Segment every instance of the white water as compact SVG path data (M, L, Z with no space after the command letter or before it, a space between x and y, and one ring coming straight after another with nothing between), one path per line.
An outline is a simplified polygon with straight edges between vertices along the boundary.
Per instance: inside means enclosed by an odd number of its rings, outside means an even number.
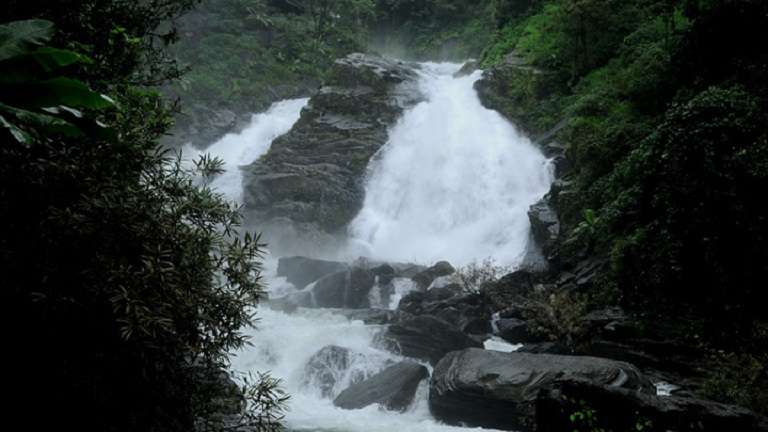
M380 260L423 262L445 260L460 265L490 257L500 264L513 266L521 262L529 237L528 208L547 192L553 180L552 170L547 160L532 143L496 112L483 107L472 85L481 77L480 71L462 78L452 78L460 64L423 64L420 86L428 100L410 109L391 131L389 140L371 166L363 208L351 225L350 232L354 240L353 253L359 251Z
M547 161L530 143L496 113L482 108L472 87L479 74L457 79L450 77L459 65L425 64L420 87L430 99L408 111L391 132L391 139L371 166L364 207L350 228L356 243L363 246L371 256L394 261L432 261L445 258L457 264L488 257L505 264L517 263L525 250L529 229L526 212L529 206L544 194L553 179ZM258 330L251 331L252 345L232 357L233 370L243 372L270 372L272 376L281 379L283 387L291 396L285 422L290 431L377 432L465 431L469 429L442 425L433 419L427 406L428 386L423 382L411 407L404 413L389 412L375 405L358 410L341 410L332 404L332 398L345 388L355 374L369 375L382 369L388 362L401 360L396 355L377 349L374 340L381 328L350 320L329 310L301 309L290 315L259 306ZM266 113L254 116L251 125L241 133L226 136L205 151L225 161L226 173L215 179L211 186L232 200L242 202L242 176L239 167L251 163L267 151L274 138L288 131L296 121L307 99L279 102ZM323 397L312 376L307 374L306 364L314 354L329 344L349 348L354 353L349 369L332 371L338 381L333 387L331 397ZM274 276L274 260L268 260L266 271L270 291L277 296L295 292L294 286ZM392 309L413 286L410 280L396 279L388 306ZM510 351L518 348L495 338L486 342L486 349Z
M374 337L381 327L364 325L361 321L352 321L326 310L302 309L290 315L260 307L257 313L260 319L258 330L252 333L254 346L233 357L233 369L239 371L269 371L271 375L282 379L283 387L291 396L285 422L290 431L377 432L430 432L468 431L473 429L446 426L435 421L429 412L427 401L428 384L423 382L411 407L405 413L391 412L374 405L358 410L346 410L335 407L331 401L349 382L351 373L362 371L374 373L384 368L387 360L401 360L398 356L373 348ZM327 345L336 345L350 349L355 355L349 371L337 371L341 383L335 386L332 397L323 398L317 388L306 385L305 367L311 356Z
M239 167L252 163L268 151L273 140L279 136L287 133L300 117L301 110L307 105L309 98L302 98L278 102L274 104L264 113L253 115L249 126L239 133L226 135L203 151L199 151L190 147L186 148L183 153L185 158L195 160L200 154L207 153L224 161L224 173L216 177L211 183L211 187L221 193L228 199L237 203L242 203L243 188L242 183L242 172Z

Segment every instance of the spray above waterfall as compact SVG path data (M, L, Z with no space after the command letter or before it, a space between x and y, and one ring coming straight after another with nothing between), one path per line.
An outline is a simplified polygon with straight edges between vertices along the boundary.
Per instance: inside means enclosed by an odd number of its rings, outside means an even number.
M482 106L472 85L481 77L479 71L467 76L454 78L461 65L427 63L422 65L420 87L428 100L409 110L391 131L389 140L370 165L363 208L350 226L353 253L365 253L377 259L426 262L444 259L460 264L489 257L506 265L517 265L523 258L529 238L530 225L527 216L528 208L545 194L554 178L548 161L532 143L497 113Z

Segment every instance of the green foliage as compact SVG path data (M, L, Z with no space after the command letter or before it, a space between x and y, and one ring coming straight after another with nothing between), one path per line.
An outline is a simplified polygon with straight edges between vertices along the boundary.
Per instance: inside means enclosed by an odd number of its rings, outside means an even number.
M84 135L81 127L103 128L98 122L84 120L80 109L98 110L113 107L114 103L110 98L91 91L82 81L59 75L62 69L80 63L88 62L87 58L74 52L43 46L51 40L53 33L53 24L43 20L27 20L0 25L0 67L3 71L0 81L0 124L19 144L30 145L34 142L33 134L60 135L75 137ZM107 130L98 131L106 136Z
M729 354L717 358L708 387L708 396L765 411L765 343L749 331L755 322L765 322L766 312L759 304L768 270L766 215L760 197L768 182L768 135L768 54L755 41L768 39L768 2L752 0L728 1L602 1L549 0L506 20L482 58L485 67L506 64L494 72L503 75L509 87L496 92L505 100L493 103L533 134L542 133L563 118L568 122L554 137L568 146L568 158L573 165L564 194L554 193L563 232L557 254L565 270L589 254L610 258L610 270L598 278L597 288L588 294L590 302L620 301L627 309L655 310L651 316L679 316L681 312L702 319L706 339ZM550 92L535 92L543 75L549 77ZM508 70L538 68L539 74L512 73Z
M5 229L0 237L4 316L16 328L8 342L23 354L11 359L10 369L35 371L10 378L10 387L16 396L9 407L13 417L27 420L37 415L35 427L111 431L167 431L220 430L240 426L260 430L279 430L283 396L276 381L265 376L239 389L226 374L229 353L245 344L244 327L253 323L252 308L263 294L260 278L261 245L257 235L237 233L241 218L237 208L194 179L220 172L221 162L204 157L193 172L156 144L172 124L171 111L159 94L136 83L150 83L178 74L148 47L157 23L184 9L191 2L82 2L71 3L28 2L11 11L26 18L59 14L63 27L52 36L52 26L39 20L0 26L0 76L3 129L0 133L0 206ZM28 401L46 400L46 416L39 418L39 405ZM94 31L109 27L97 42Z

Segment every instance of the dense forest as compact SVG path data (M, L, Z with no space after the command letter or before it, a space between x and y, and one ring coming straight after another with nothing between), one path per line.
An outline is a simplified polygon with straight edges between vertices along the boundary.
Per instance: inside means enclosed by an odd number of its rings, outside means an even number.
M246 329L259 321L252 308L267 298L262 273L265 246L257 232L245 233L241 208L212 189L209 181L223 172L223 161L203 155L190 166L176 152L185 142L202 149L224 135L244 129L252 115L283 99L314 96L323 85L339 86L339 59L357 51L412 62L468 62L485 72L474 88L485 106L499 112L556 160L555 181L541 202L557 214L557 230L531 222L548 270L524 276L527 284L551 287L535 301L508 300L520 280L520 271L463 288L495 313L522 303L532 332L570 353L643 363L651 355L686 363L670 374L691 383L685 396L743 407L758 416L764 429L768 412L768 314L760 298L768 273L768 213L762 195L768 185L768 7L765 0L71 0L54 2L9 0L0 17L0 213L5 221L0 243L1 277L11 371L11 419L29 427L112 431L281 430L287 394L267 370L240 381L230 375L230 355L247 345ZM633 356L602 351L586 317L618 307L632 319ZM602 410L603 398L566 402L574 431L620 431L624 420L635 430L663 430L642 416L604 424L591 415Z

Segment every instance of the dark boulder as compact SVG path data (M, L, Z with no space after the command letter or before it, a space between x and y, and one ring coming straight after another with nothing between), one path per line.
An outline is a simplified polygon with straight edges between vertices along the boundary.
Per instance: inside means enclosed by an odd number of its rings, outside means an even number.
M537 244L541 247L542 253L546 256L550 256L559 239L561 227L557 214L551 205L549 194L530 207L528 217L530 221L533 237Z
M415 291L408 294L401 299L398 309L413 315L430 315L452 324L461 331L468 334L482 334L490 332L490 312L484 304L480 295L476 294L462 295L460 285L449 285L442 288L434 288L427 291Z
M639 430L654 432L745 431L768 431L768 420L742 408L699 399L673 396L661 396L581 381L562 381L541 393L537 407L537 432L557 432L574 429L576 425L571 417L574 412L584 412L586 408L593 413L594 421L592 427L596 429L620 431Z
M387 349L401 355L426 361L434 365L444 356L452 351L473 347L481 348L482 344L474 340L458 330L455 326L435 317L427 315L422 315L391 324L381 336L383 346Z
M375 375L365 380L352 385L337 396L334 401L334 405L346 409L358 409L375 403L383 406L390 410L403 411L409 407L413 400L417 389L420 382L429 376L429 370L422 365L413 362L403 361L387 368Z
M354 309L369 308L370 306L368 295L375 283L375 278L372 273L368 269L361 267L355 267L351 269L331 274L326 276L315 282L311 289L314 303L313 306L320 308L347 308Z
M541 338L534 335L529 331L529 327L527 322L523 320L512 318L504 318L495 321L494 329L496 334L504 340L513 344L516 344L541 341Z
M439 277L448 276L456 272L454 268L449 262L441 261L434 265L418 273L412 277L412 279L420 289L425 290L431 285L433 281Z
M506 353L476 349L468 349L449 353L436 366L431 380L429 402L431 411L436 418L449 424L475 426L510 430L533 431L535 427L539 395L561 382L585 381L601 385L626 388L655 395L654 385L633 366L627 363L592 357L564 356L543 354Z
M286 277L286 280L300 290L315 281L327 275L345 270L348 266L344 263L297 256L293 257L281 257L278 261L277 276Z
M371 269L372 274L377 277L380 284L389 284L397 275L395 268L388 264L383 264L378 266Z

